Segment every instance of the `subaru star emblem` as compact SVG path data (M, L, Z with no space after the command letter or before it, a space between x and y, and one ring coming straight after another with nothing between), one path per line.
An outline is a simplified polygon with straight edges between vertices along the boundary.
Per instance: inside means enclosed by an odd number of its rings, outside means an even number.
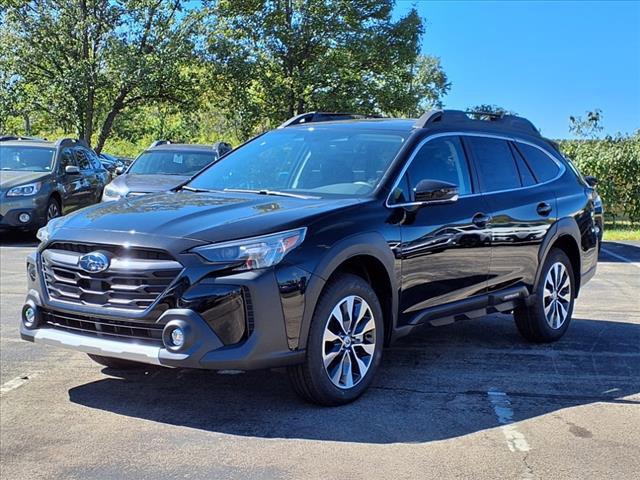
M106 270L110 266L110 261L108 257L104 254L100 252L91 252L80 257L78 264L83 270L92 273L98 273Z

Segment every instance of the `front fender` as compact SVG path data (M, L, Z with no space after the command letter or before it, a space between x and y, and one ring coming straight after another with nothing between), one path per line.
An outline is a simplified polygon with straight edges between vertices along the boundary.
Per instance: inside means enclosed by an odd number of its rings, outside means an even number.
M367 255L376 258L384 267L391 284L391 303L392 329L395 329L397 319L400 273L396 265L394 253L385 239L380 233L372 232L367 232L354 235L337 242L326 252L318 263L311 276L305 293L306 297L305 308L301 324L298 348L305 348L312 319L315 308L326 283L334 272L348 259L360 255Z

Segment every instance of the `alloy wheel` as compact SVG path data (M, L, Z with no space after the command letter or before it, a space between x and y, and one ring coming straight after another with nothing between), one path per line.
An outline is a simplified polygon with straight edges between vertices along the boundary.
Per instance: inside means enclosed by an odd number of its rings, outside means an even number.
M54 218L58 217L60 213L58 206L56 202L52 201L49 205L47 209L47 222Z
M376 347L376 333L375 320L370 306L362 297L351 295L339 301L333 309L326 323L322 343L324 368L331 382L338 388L347 389L354 387L364 378L372 362Z
M557 262L552 265L547 274L545 279L543 297L543 304L546 321L550 328L557 330L562 326L568 318L571 301L571 284L567 269L562 262Z

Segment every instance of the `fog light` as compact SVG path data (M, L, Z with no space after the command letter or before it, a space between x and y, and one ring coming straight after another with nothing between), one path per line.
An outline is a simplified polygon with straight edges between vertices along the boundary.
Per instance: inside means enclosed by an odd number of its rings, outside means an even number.
M184 333L182 329L178 327L178 328L173 329L171 332L171 341L173 345L173 346L178 347L178 348L183 346L184 344Z
M27 213L21 213L18 217L19 221L22 223L28 223L31 219L31 215Z
M31 328L35 325L36 321L36 312L34 308L28 305L24 308L23 313L23 320L24 324L27 328Z

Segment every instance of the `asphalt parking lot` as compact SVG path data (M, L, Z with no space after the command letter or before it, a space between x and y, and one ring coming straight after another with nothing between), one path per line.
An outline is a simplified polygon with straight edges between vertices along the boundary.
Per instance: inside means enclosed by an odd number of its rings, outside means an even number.
M283 372L271 371L226 375L204 371L155 369L126 374L102 369L83 354L19 341L18 316L25 294L24 256L36 246L28 236L3 234L0 244L0 439L1 477L8 479L66 478L190 478L294 479L305 478L420 478L588 479L593 478L637 479L640 475L640 244L605 242L597 275L581 292L568 334L554 345L531 345L520 339L510 316L498 315L439 328L426 329L386 350L381 371L369 393L352 405L332 409L309 406L296 399Z

